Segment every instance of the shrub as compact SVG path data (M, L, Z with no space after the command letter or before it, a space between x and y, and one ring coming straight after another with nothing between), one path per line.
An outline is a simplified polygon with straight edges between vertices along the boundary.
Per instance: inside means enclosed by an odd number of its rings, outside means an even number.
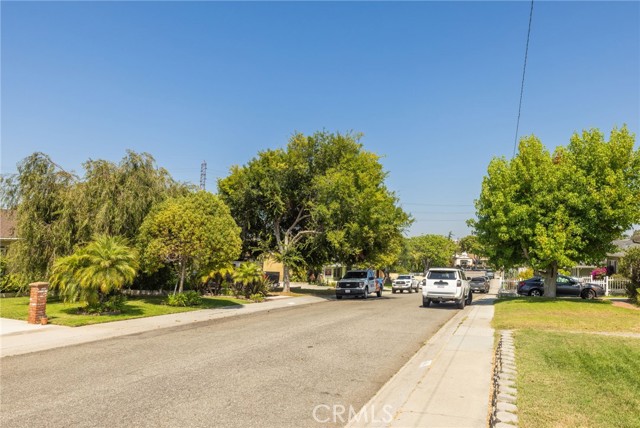
M628 277L632 281L627 286L627 295L632 301L638 303L640 299L638 290L640 287L640 248L630 248L621 260L620 267L620 271Z
M249 299L255 302L261 302L264 300L264 296L261 294L252 294Z
M518 275L517 279L523 280L528 279L534 276L534 272L532 268L527 268L518 273Z
M116 314L121 313L124 309L126 305L127 300L125 295L120 294L116 294L109 297L101 302L90 303L85 307L80 309L80 312L90 314Z
M200 295L195 291L191 290L186 292L169 295L167 298L166 304L170 306L185 306L183 307L192 306L197 306L202 304L202 299Z

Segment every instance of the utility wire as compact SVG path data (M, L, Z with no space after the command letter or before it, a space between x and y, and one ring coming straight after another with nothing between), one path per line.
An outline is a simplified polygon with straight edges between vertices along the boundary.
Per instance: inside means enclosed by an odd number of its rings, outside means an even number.
M525 76L527 62L528 50L530 37L531 25L532 21L533 5L534 1L531 0L530 12L526 44L523 69L522 79L518 112L515 137L514 140L513 157L515 157L518 135L520 118L521 116L521 111L523 95Z

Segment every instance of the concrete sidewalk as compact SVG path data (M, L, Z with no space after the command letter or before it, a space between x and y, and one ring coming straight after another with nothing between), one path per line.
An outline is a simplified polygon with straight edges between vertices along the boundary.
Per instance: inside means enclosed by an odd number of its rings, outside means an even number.
M493 297L486 297L475 301L457 314L438 331L412 358L397 374L392 377L349 423L347 427L466 427L475 428L488 426L494 350L494 331L490 325L494 312ZM428 310L438 310L437 306L431 306Z
M310 296L303 297L279 298L260 303L245 305L237 305L214 309L209 309L151 317L141 318L77 327L68 327L49 324L44 326L29 324L25 321L0 318L0 358L5 357L84 343L160 329L230 317L250 314L260 312L327 301L325 298Z

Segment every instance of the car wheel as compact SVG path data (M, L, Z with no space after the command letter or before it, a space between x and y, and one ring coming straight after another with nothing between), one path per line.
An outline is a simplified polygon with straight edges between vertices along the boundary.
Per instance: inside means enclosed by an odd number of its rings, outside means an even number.
M466 305L471 305L473 297L473 293L471 292L469 292L466 302Z
M376 293L377 297L380 297L378 298L382 297L382 288L380 288Z
M431 300L423 297L423 307L428 308L430 306Z
M530 297L531 296L538 297L542 296L543 293L538 289L534 289L529 292Z
M585 290L581 295L582 298L585 299L594 299L596 296L596 292L595 294L594 290L588 289L589 290Z
M457 308L460 309L464 309L466 300L463 296L463 298L456 302Z
M339 300L343 298L343 296L341 295L336 295L336 298Z
M363 299L368 299L368 291L369 291L367 287L365 287L363 297Z
M392 293L395 294L396 294L397 290L396 289L392 289Z

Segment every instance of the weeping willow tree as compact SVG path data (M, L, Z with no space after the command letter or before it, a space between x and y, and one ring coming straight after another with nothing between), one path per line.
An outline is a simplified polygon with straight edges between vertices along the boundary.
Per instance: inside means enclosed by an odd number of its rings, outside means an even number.
M152 156L146 153L139 154L129 150L119 164L104 160L89 160L83 164L85 172L83 179L65 171L43 153L34 153L18 164L18 173L13 176L3 177L1 184L2 205L6 208L15 210L17 214L17 235L20 239L10 247L8 258L9 271L23 275L30 281L47 279L56 258L69 255L76 247L88 243L92 237L101 234L124 237L132 241L136 238L141 224L153 206L169 197L188 193L188 187L173 180L165 169L157 167Z
M2 184L2 194L3 204L6 208L15 210L17 215L16 236L21 238L9 247L8 260L9 271L23 275L30 281L45 280L56 257L65 255L70 253L76 241L75 237L77 228L74 209L71 203L73 188L78 179L76 176L61 169L44 153L34 153L18 164L18 172L15 176L3 177Z

